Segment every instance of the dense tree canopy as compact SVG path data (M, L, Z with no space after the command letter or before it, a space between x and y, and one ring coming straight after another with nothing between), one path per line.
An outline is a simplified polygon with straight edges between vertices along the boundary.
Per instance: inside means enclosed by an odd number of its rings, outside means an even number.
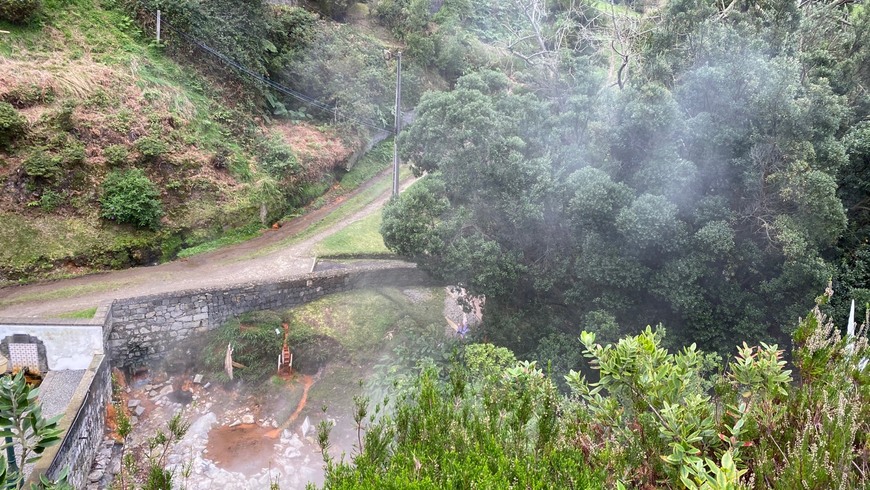
M626 329L661 321L679 343L698 342L707 348L725 352L737 337L755 341L787 338L794 319L832 275L850 282L846 297L867 293L860 283L866 273L866 166L868 159L866 122L867 70L850 61L867 57L866 35L856 30L868 20L860 7L778 4L717 6L696 2L670 2L642 40L624 89L606 85L594 60L577 51L560 54L562 70L557 76L533 65L519 77L481 69L459 77L452 91L426 94L419 105L417 121L400 138L402 154L425 179L388 207L382 229L388 246L442 276L487 297L489 319L481 335L542 359L549 357L541 339L561 335L576 336L587 312L598 311ZM833 25L848 20L838 36Z

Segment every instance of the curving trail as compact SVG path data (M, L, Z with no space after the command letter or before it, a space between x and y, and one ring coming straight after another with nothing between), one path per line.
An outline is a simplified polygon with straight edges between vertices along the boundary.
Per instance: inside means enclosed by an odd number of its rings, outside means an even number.
M347 200L363 192L382 179L391 175L391 169L386 169L354 191L318 209L285 223L280 229L265 231L261 236L236 245L155 266L133 268L50 282L0 289L0 317L49 317L67 312L83 310L114 299L162 293L166 292L284 278L309 272L313 261L313 246L323 239L379 210L390 197L390 190L381 194L358 211L323 229L301 240L282 246L282 242L302 233L337 210ZM402 183L404 188L413 183L412 179Z

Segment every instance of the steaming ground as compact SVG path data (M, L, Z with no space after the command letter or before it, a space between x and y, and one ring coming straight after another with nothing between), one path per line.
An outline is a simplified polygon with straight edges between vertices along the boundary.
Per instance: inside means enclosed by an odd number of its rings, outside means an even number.
M295 374L290 380L274 376L259 386L223 385L208 376L198 377L193 371L173 377L153 370L147 377L129 383L124 402L137 419L127 447L143 461L146 456L147 439L166 427L167 421L178 411L191 425L184 439L173 447L166 460L180 487L191 489L264 489L274 482L283 490L303 489L309 481L321 486L324 478L323 461L316 439L316 425L324 421L332 424L330 455L337 460L356 454L358 435L353 418L353 395L364 394L378 401L385 393L376 387L392 386L391 372L400 377L409 360L396 357L398 343L429 323L442 339L456 334L453 325L467 320L453 290L442 288L414 288L399 290L387 288L335 295L292 310L295 317L315 330L318 335L328 333L349 352L325 363L313 374ZM358 338L360 328L373 339Z

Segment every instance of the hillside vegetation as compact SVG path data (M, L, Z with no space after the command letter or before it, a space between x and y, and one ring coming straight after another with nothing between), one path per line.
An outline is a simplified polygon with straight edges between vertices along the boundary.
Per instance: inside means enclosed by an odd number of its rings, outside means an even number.
M736 339L787 344L795 319L832 277L841 295L828 306L842 320L852 297L862 306L870 302L868 266L867 172L870 150L870 11L863 4L814 2L741 2L671 1L660 5L630 1L606 8L596 3L529 0L475 3L467 29L503 56L462 72L449 91L425 93L417 107L416 121L399 136L400 151L423 180L384 210L382 229L387 247L414 260L434 274L486 297L488 320L477 335L515 350L522 357L552 363L559 374L580 365L580 354L568 346L585 327L611 342L645 324L665 324L674 347L697 342L701 347L726 354ZM477 22L488 12L491 25Z
M248 238L327 191L344 172L349 157L371 133L349 124L324 125L317 115L306 114L302 105L288 111L272 91L203 55L164 26L163 44L157 45L146 17L137 17L141 6L94 0L48 1L23 20L0 15L0 58L0 218L0 285L170 260L187 249L228 234L235 240ZM262 22L301 17L311 35L324 35L334 27L301 9L273 9L257 2ZM183 23L193 32L227 12L216 9L210 16ZM255 42L267 42L268 36L291 31L274 25ZM229 44L207 39L213 46L234 55ZM288 38L280 47L291 51L297 40ZM182 24L170 9L163 17ZM381 167L357 178L362 181ZM265 75L263 65L253 65Z

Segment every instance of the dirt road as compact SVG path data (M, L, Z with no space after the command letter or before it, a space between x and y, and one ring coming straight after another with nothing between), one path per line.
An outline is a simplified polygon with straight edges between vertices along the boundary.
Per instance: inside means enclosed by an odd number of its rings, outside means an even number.
M279 229L266 231L260 237L229 247L156 266L127 269L44 283L0 289L0 317L48 317L67 312L80 311L110 300L165 292L283 278L310 272L314 258L312 252L314 245L326 237L380 209L389 198L390 190L381 194L362 209L319 231L298 241L291 240L337 210L343 202L364 191L391 173L386 170L355 191L287 223ZM405 181L403 187L410 185L411 181ZM289 240L290 244L280 245Z

